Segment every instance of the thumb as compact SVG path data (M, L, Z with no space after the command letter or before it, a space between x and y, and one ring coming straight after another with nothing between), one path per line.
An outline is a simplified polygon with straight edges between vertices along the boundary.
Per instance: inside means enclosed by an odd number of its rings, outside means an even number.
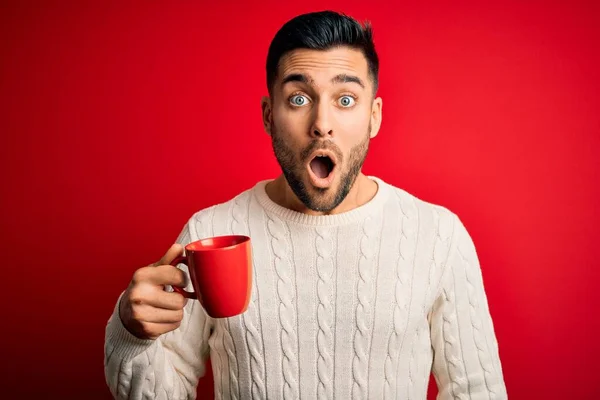
M168 265L177 257L183 254L183 248L180 244L176 243L170 247L160 260L156 263L155 262L155 266L164 265Z

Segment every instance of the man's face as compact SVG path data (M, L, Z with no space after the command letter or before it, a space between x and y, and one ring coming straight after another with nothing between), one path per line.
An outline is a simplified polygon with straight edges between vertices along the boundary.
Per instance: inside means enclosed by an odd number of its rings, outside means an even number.
M370 139L376 135L379 129L381 112L381 99L373 99L373 83L370 78L366 59L360 51L344 47L323 51L300 49L289 53L281 59L271 99L263 101L263 114L266 131L271 135L274 153L285 177L294 194L311 210L325 212L333 210L344 200L360 172L368 150Z

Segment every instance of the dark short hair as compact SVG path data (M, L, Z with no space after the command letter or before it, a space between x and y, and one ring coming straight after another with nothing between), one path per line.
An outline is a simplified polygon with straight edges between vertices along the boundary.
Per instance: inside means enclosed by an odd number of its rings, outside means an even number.
M320 11L300 15L286 22L276 34L271 43L268 52L266 66L268 91L272 91L277 76L278 66L281 58L287 53L296 49L328 50L335 47L344 46L359 50L363 53L367 61L370 76L373 83L374 92L377 92L378 84L379 62L374 43L371 23L365 22L363 26L353 18L334 11Z

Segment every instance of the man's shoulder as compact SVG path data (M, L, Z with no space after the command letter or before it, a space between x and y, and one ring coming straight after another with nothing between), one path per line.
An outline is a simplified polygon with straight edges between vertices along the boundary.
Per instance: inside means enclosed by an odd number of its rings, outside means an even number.
M403 188L387 182L391 192L393 200L398 202L405 216L415 216L423 214L435 214L442 218L455 218L455 213L450 209L442 204L426 200L408 189Z
M256 185L253 185L245 189L232 196L221 201L202 208L194 212L190 217L190 221L203 221L215 218L215 215L220 215L224 212L228 214L228 210L241 207L247 207L253 195Z
M400 218L406 221L406 225L410 226L421 234L439 236L451 236L459 219L457 215L448 207L442 204L427 200L408 189L404 188L388 183L391 194L391 200L397 202L400 210Z

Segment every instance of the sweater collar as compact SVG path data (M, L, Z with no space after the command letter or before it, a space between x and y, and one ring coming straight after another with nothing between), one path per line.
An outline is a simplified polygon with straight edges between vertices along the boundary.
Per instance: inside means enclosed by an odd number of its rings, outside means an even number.
M378 177L372 176L367 177L376 182L378 187L376 194L370 201L358 207L348 211L337 214L329 215L310 215L295 211L281 206L271 200L266 192L266 185L273 180L263 180L258 182L253 189L254 195L259 203L266 212L276 216L288 222L311 226L331 226L344 225L361 222L368 216L378 213L383 212L383 206L387 199L390 191L388 184Z

